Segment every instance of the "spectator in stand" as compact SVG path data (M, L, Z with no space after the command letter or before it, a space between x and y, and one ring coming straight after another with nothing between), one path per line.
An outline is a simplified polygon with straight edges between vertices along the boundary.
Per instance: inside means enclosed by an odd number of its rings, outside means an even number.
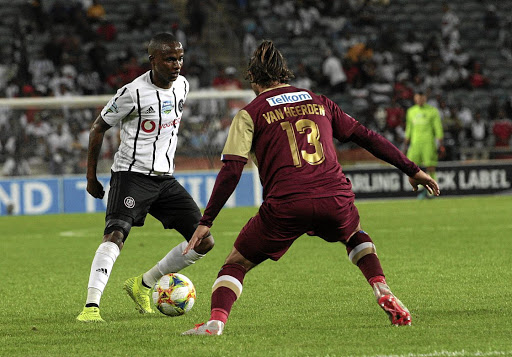
M345 73L340 59L328 48L325 53L324 58L322 65L322 73L324 77L326 77L329 83L329 91L332 93L342 93L346 90L346 85L347 77Z
M496 6L493 4L489 4L484 14L483 19L484 28L487 38L494 41L498 38L499 31L500 27L500 18L497 12Z
M250 58L257 46L257 41L255 36L256 26L257 26L255 21L250 21L246 24L244 37L243 39L242 46L244 57L245 58Z
M368 110L370 107L370 93L369 88L366 87L361 76L358 76L353 84L348 91L352 99L352 103L355 111L362 112Z
M189 0L187 7L187 17L189 25L188 33L190 40L195 43L201 40L203 31L204 24L206 23L207 16L206 14L208 9L209 1L205 3L205 1L197 0Z
M459 65L465 68L469 65L471 58L468 52L464 52L462 48L463 47L457 47L452 55L452 60Z
M301 61L297 64L297 68L294 73L295 73L295 77L290 83L294 86L300 88L304 88L309 90L313 90L315 84L310 75L308 72L308 69L305 63ZM256 48L252 51L254 52Z
M36 155L40 155L46 152L46 140L52 132L52 129L49 123L49 115L45 112L38 111L40 112L35 113L32 120L25 116L25 118L21 118L22 121L27 120L25 124L26 128L25 132L29 143L29 150Z
M470 123L470 145L477 151L487 146L488 134L488 126L487 122L483 119L480 111L476 111L474 116L474 120Z
M13 128L15 134L10 137L6 144L7 157L2 168L2 174L5 176L26 176L31 175L32 172L28 161L29 155L29 147L27 144L27 138L22 128L21 127Z
M95 40L92 46L87 53L88 60L91 62L93 70L99 73L101 81L105 81L107 77L110 73L111 67L108 62L107 59L108 54L108 50L101 38L98 36Z
M123 85L132 81L144 73L148 70L139 64L137 58L133 53L121 64L121 72L120 74Z
M347 54L350 48L351 48L360 42L358 38L357 38L351 30L348 30L343 33L341 38L334 42L334 47L336 50L344 59L348 58Z
M214 153L220 155L224 146L225 143L228 136L229 130L231 123L231 119L227 117L220 120L220 126L219 130L216 131L213 136L213 139L211 139L211 146Z
M453 11L447 1L442 6L443 15L441 25L441 32L442 38L451 38L458 37L457 32L458 34L458 27L460 22L459 18Z
M424 78L424 85L429 88L436 92L441 90L444 85L443 79L441 71L441 65L438 61L434 61L429 64L428 71Z
M501 105L497 96L496 95L492 95L490 99L490 101L487 107L487 119L491 121L497 119L499 110L500 110L501 106Z
M73 141L73 139L69 131L70 130L61 123L64 122L64 118L58 118L59 122L48 137L47 140L47 145L50 173L54 175L61 175L65 173L65 167L67 162L70 157Z
M151 22L151 16L148 12L146 7L143 6L141 2L136 2L134 5L131 16L127 20L127 25L130 30L142 33L147 29Z
M185 33L181 28L179 23L177 22L176 22L172 24L172 32L176 37L179 43L180 42L185 50L186 48L187 50L187 38Z
M440 57L441 50L440 47L440 40L436 34L432 34L428 39L424 47L424 51L422 55L422 58L423 62L427 63L437 59Z
M450 116L450 108L448 105L447 101L443 98L441 94L439 94L443 92L439 92L435 95L438 105L435 107L438 109L441 119L442 120L443 120L449 116Z
M77 83L79 92L84 95L94 95L103 93L103 83L100 79L100 74L92 69L92 64L88 61L84 61L81 65L77 79Z
M498 117L494 120L492 124L492 130L494 138L495 147L507 147L512 146L511 137L512 139L512 120L506 117L505 109L500 109L498 113Z
M50 59L44 57L43 53L40 51L36 51L31 59L30 58L28 71L31 73L32 79L32 84L35 85L43 84L43 85L47 84L50 79L51 75L55 72L55 67L53 63Z
M351 85L356 82L361 75L361 72L358 66L352 62L349 58L345 57L343 60L343 69L345 74L347 78L346 84Z
M302 24L302 28L306 33L310 33L315 30L316 27L321 18L321 15L318 9L317 1L306 0L302 2L302 6L298 8L299 18Z
M395 79L396 75L396 63L394 62L392 57L390 57L384 56L380 62L377 62L377 69L376 71L377 79L388 83L393 83Z
M505 111L505 113L508 118L512 118L512 95L508 95L503 105L503 107Z
M49 10L49 16L53 24L65 24L69 21L71 13L71 9L70 2L63 0L55 0L52 4Z
M447 38L443 38L441 41L440 48L440 58L442 59L443 63L448 63L457 57L457 53L461 51L461 47L459 41L448 37Z
M346 54L346 57L350 58L353 62L357 64L361 62L363 62L372 58L373 56L373 49L366 44L362 42L358 42L349 48Z
M219 69L218 75L213 79L212 86L217 89L225 90L242 89L242 84L238 78L235 77L237 72L235 67L229 66L228 67Z
M206 72L205 67L199 60L195 54L190 54L192 55L187 56L187 60L184 65L184 69L182 72L187 78L189 82L191 92L192 91L210 85L209 79L204 76Z
M472 71L469 76L469 84L472 89L475 89L486 88L489 86L490 82L488 77L483 74L482 69L480 62L474 62L473 66Z
M472 110L460 100L454 105L463 128L463 135L461 135L461 145L466 146L470 145L471 131L471 126L473 122L474 118Z
M401 47L402 52L408 56L412 57L415 62L419 62L421 59L421 55L424 51L424 44L418 39L417 34L413 30L409 30L406 38Z
M498 47L501 53L508 61L512 61L512 15L509 15L503 23L499 30L498 39Z
M455 62L456 61L451 61L445 69L441 74L441 81L443 84L443 88L447 90L454 89L463 88L467 88L468 78L469 78L469 74L468 70L461 65Z
M100 3L99 0L92 0L92 4L87 8L87 12L86 13L87 17L91 23L96 23L101 21L105 18L106 12L104 8Z
M400 127L405 126L405 111L403 107L397 102L395 98L392 98L390 105L386 109L386 127L393 131Z
M410 107L413 103L414 91L410 84L408 83L407 78L407 73L402 73L397 76L397 81L393 84L394 97L399 104L404 107Z
M457 158L454 152L460 145L461 138L464 133L463 129L463 125L458 115L456 108L452 106L449 107L448 115L445 116L442 121L444 134L445 138L444 139L445 144L450 148L452 148L455 150L447 150L446 159L449 160L456 160Z
M377 70L377 66L373 58L370 58L363 60L360 65L361 71L361 76L363 80L364 85L369 85L376 84L377 81L378 83Z
M100 22L98 28L97 26L96 32L100 39L101 39L107 42L110 42L116 39L117 35L117 29L113 22L107 19L108 18L103 18Z
M304 32L305 32L304 25L301 18L300 17L299 10L296 6L292 15L284 19L288 36L293 37L299 37L303 36Z

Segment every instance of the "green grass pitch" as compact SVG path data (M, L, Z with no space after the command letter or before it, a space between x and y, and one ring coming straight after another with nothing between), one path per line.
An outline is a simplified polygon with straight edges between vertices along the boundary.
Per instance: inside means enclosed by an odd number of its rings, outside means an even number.
M187 315L172 318L159 314L144 316L137 313L122 289L124 280L147 270L182 239L176 232L163 230L156 220L149 218L143 228L134 228L115 266L102 299L101 312L107 324L81 324L74 320L84 304L91 260L101 239L104 216L99 214L0 217L1 276L0 291L0 356L341 356L512 356L512 196L444 198L423 201L409 200L361 201L357 203L362 219L362 226L373 238L390 287L412 312L413 325L409 327L393 327L374 300L371 290L357 268L348 261L344 247L340 244L329 244L315 237L302 236L279 262L266 262L247 274L241 299L236 302L223 336L180 336L182 332L208 319L211 286L239 230L255 212L256 208L224 209L212 229L217 245L207 257L182 272L194 282L198 293L196 305Z

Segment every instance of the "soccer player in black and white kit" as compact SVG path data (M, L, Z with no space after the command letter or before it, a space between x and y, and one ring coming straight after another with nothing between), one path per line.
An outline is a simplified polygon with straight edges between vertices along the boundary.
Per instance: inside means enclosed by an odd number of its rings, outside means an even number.
M104 322L100 315L100 300L114 265L132 226L142 226L148 213L160 221L166 229L175 229L189 241L197 226L202 213L190 195L173 176L174 168L173 161L177 143L177 137L184 105L189 89L188 81L180 74L185 50L171 33L159 33L152 38L147 49L152 69L122 87L103 109L93 124L90 132L87 169L87 191L95 198L103 198L104 190L96 175L98 159L105 132L114 125L120 125L121 142L113 162L103 240L96 252L91 266L86 303L77 320L84 322ZM125 281L124 289L133 300L140 313L152 313L150 294L151 288L160 277L168 273L177 272L203 257L214 245L213 237L209 236L197 247L183 256L182 252L187 245L186 240L175 247L153 267L145 273Z

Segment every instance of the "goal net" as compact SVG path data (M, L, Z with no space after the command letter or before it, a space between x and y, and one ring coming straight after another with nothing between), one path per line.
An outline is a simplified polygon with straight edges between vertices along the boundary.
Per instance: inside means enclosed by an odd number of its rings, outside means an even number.
M91 125L104 106L111 99L111 95L91 96L0 98L0 176L7 176L79 174L85 174L89 132ZM178 145L175 161L177 171L218 169L221 165L220 156L232 119L235 113L254 98L254 93L250 90L229 90L221 91L212 89L194 91L189 94L186 101L178 136ZM108 173L119 144L119 128L115 127L107 131L104 140L97 173Z

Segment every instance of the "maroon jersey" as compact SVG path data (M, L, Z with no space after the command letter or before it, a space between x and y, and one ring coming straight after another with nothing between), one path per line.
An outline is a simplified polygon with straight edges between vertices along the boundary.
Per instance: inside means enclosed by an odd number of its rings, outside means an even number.
M350 200L354 197L350 182L345 176L337 159L333 138L342 142L351 141L364 148L377 157L395 166L408 175L413 176L419 171L419 167L411 161L399 150L384 137L368 129L344 112L333 102L324 96L317 95L307 90L295 88L286 84L261 92L255 99L238 113L233 120L222 155L224 165L217 177L213 191L200 223L210 227L218 213L236 187L244 166L250 155L258 167L261 181L264 190L263 197L267 203L272 201L285 202L293 200L334 196L343 196Z
M338 161L332 137L345 142L352 134L359 123L340 109L334 102L324 96L317 95L310 91L286 85L262 93L242 110L233 121L234 129L243 134L230 136L223 152L223 160L236 160L246 156L250 141L250 153L257 164L263 189L263 198L267 201L278 199L282 202L296 199L325 197L334 195L353 196L350 181L346 178Z

